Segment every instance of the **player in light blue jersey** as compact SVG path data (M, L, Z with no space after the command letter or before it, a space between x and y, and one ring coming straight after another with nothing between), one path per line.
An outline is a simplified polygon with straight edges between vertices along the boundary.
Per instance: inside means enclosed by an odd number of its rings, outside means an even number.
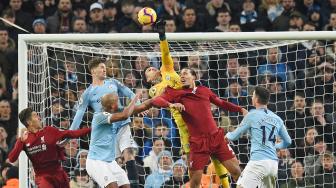
M79 101L78 108L70 128L70 130L74 130L78 129L81 123L83 117L88 106L89 106L96 112L101 112L102 110L101 97L106 94L113 93L117 94L119 98L120 97L126 97L132 99L135 97L135 94L127 87L118 81L114 79L106 79L106 66L103 60L99 58L95 58L89 61L88 67L92 76L92 83L83 93ZM129 123L131 122L130 117L122 121L119 121L114 124L118 131L116 139L118 144L116 144L116 156L122 156L126 164L126 169L128 173L128 177L131 183L132 187L138 187L138 178L137 169L135 163L135 157L134 150L137 146L134 141L130 130ZM118 107L120 104L118 100Z
M270 93L266 88L257 86L254 91L252 99L252 102L256 109L251 111L246 115L238 128L234 131L226 134L225 139L231 141L237 140L243 133L249 132L251 139L251 149L250 160L239 178L237 182L238 188L275 188L278 169L278 159L276 149L280 149L285 148L291 144L291 139L281 118L271 111L267 109ZM281 138L281 143L276 143L277 136Z
M103 110L102 112L96 112L93 119L92 124L91 138L88 157L86 163L86 168L89 175L98 183L100 187L109 188L122 187L126 188L130 187L128 178L124 170L119 166L115 160L116 155L115 151L117 142L116 138L119 127L118 122L128 119L131 114L133 113L135 104L139 98L138 94L134 97L128 107L126 107L123 111L118 113L118 101L119 99L117 95L113 93L105 94L101 99Z

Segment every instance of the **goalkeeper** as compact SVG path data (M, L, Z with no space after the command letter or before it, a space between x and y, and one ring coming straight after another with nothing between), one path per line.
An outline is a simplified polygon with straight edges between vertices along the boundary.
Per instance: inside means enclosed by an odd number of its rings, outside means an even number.
M182 84L180 80L180 76L176 72L174 69L174 64L171 56L170 55L168 44L165 34L165 21L158 21L155 26L156 31L159 33L160 41L160 48L162 61L162 65L159 71L156 67L146 67L145 72L146 81L154 85L150 88L149 93L150 97L158 96L162 94L165 90L167 86L176 89L182 89ZM179 111L175 109L170 109L177 125L179 131L182 148L184 152L188 155L190 151L189 144L189 135L186 123L184 121ZM212 159L217 175L220 177L221 183L224 188L230 188L227 172L228 173L227 169L216 159Z

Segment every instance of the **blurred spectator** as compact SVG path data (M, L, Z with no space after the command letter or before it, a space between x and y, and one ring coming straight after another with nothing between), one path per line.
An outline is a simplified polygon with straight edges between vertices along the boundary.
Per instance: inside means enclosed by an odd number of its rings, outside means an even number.
M139 148L138 149L138 156L141 160L144 156L144 144L147 140L152 138L152 132L151 128L145 125L143 121L143 117L134 117L131 124L131 129L134 141L135 141Z
M128 72L125 74L124 81L123 81L125 85L126 86L130 88L136 88L138 84L138 79L137 81L136 74L133 72Z
M316 100L311 104L310 111L312 117L310 117L310 121L314 122L314 126L320 135L323 135L324 142L326 142L328 146L328 148L332 149L332 145L335 140L333 137L333 133L334 135L336 131L335 123L334 125L332 117L330 114L326 114L324 109L324 105L323 102Z
M317 170L316 174L315 179L316 188L334 188L336 185L336 168L334 156L331 152L327 151L320 157L320 159L321 167Z
M66 159L63 163L63 167L66 172L72 177L73 177L73 173L77 164L76 158L79 148L78 140L77 139L73 139L71 140L65 144L65 155Z
M241 32L241 28L239 24L234 22L231 22L229 26L229 32Z
M87 25L85 19L81 18L75 18L73 22L72 32L73 31L75 33L86 33L88 32L87 27Z
M282 5L281 7L280 0L262 0L261 4L258 8L259 17L258 19L263 28L268 31L272 29L270 26L277 17L280 16L284 9Z
M319 2L322 4L321 9L321 16L323 19L323 25L327 24L329 19L330 13L334 11L335 9L336 11L336 0L327 0Z
M276 76L271 76L270 82L267 87L271 93L269 101L269 109L276 113L279 116L283 119L287 118L286 117L286 111L289 107L290 105L290 101L288 100L288 96L284 91L282 84L281 85L282 81L281 78Z
M8 46L13 46L9 49L13 49L18 45L16 45L18 41L18 34L24 33L26 33L22 31L11 25L7 23L3 22L3 27L7 30L9 38L7 38L13 41L8 41L10 45ZM2 12L2 17L8 21L10 23L15 24L16 18L15 13L14 11L10 9L7 9Z
M306 133L304 137L304 138L301 143L297 143L299 144L293 149L296 149L296 158L302 162L304 162L304 157L310 155L314 155L314 151L315 139L317 135L318 137L318 133L317 130L313 127L309 127L311 128L307 128Z
M88 152L88 150L82 149L80 150L79 150L76 156L76 164L75 169L82 171L86 169L86 163Z
M8 31L5 27L1 27L0 30L0 53L4 53L10 51L10 50L14 50L16 46L15 41L9 37Z
M283 11L280 16L276 17L276 18L273 22L273 31L288 31L289 27L289 23L290 17L292 13L295 9L295 1L293 0L282 0L281 3L282 6L284 10Z
M78 79L77 75L76 62L72 57L66 57L66 59L64 63L65 70L66 70L65 74L67 83L72 86L73 86L77 83ZM68 86L71 88L73 87Z
M50 33L67 33L71 31L71 27L73 19L72 4L70 0L60 0L58 4L58 8L54 15L51 16L47 18L47 28Z
M331 31L336 31L336 10L332 12L331 11L329 18L329 24L326 25L324 30Z
M182 19L183 20L178 29L179 32L198 32L202 31L202 26L198 23L197 22L197 17L195 9L191 7L188 7L184 9Z
M113 78L118 80L121 81L122 81L122 74L120 66L121 60L117 57L111 57L111 58L107 60L105 64L106 64L106 71L107 77Z
M219 32L225 32L229 31L229 29L231 18L230 11L226 9L219 9L217 15L216 20L216 24L217 24L214 29L214 31ZM211 32L211 29L210 30Z
M133 22L133 16L135 8L134 1L132 0L123 0L121 3L121 10L123 14L123 15L117 22L117 31L120 32L121 32L122 28L129 25ZM138 29L137 31L139 31ZM135 32L134 30L133 32Z
M70 184L70 188L93 188L94 186L93 180L90 178L85 169L83 170L75 170L74 175L75 177L71 179Z
M7 141L8 135L6 129L4 127L0 126L0 149L6 153L10 152L9 151L9 147Z
M207 26L212 27L214 27L216 22L216 18L220 9L225 9L229 11L231 11L229 4L223 0L209 0L205 7L206 11L206 15L205 15Z
M282 185L280 188L295 188L299 187L314 188L314 187L309 180L309 178L306 178L304 173L304 168L302 163L298 161L296 161L292 163L291 168L290 178L289 181Z
M33 25L32 25L34 33L37 34L45 34L46 32L46 28L47 24L46 22L43 18L39 18L39 19L34 20Z
M178 1L176 0L163 0L161 5L157 8L157 13L158 17L162 18L171 17L178 18L181 11L181 7ZM176 19L175 21L177 21Z
M107 25L108 31L109 32L117 32L117 18L118 12L117 5L113 2L112 2L109 1L104 4L104 11L103 9L105 21Z
M249 69L246 65L243 65L239 67L238 72L239 77L241 80L242 91L246 92L249 96L252 96L254 89L254 88L253 84L251 84L249 79L251 78L250 70Z
M144 168L149 167L152 173L158 170L158 165L159 155L164 149L165 151L165 145L164 141L160 138L154 138L153 141L153 146L151 151L150 151L148 156L144 158L143 163L144 161Z
M175 19L172 18L174 17L169 17L164 20L166 21L165 28L165 32L167 33L171 33L176 32L176 23Z
M224 97L228 99L228 101L237 105L241 106L245 106L248 104L247 97L247 92L243 90L242 89L242 80L239 78L232 78L228 79L229 86L228 87L226 90ZM238 113L235 113L233 114L238 115ZM230 114L232 114L231 112Z
M289 168L292 164L294 161L294 160L291 155L288 149L282 149L278 150L278 156L279 160L278 165L278 182L280 186L283 184L285 184L287 179L289 178L290 173Z
M18 167L14 166L13 166L9 167L9 168L6 173L6 185L3 186L3 188L19 188L19 171Z
M284 83L283 85L285 88L287 82L291 80L293 77L291 70L287 66L287 64L282 61L282 55L280 49L276 48L270 48L267 50L267 54L266 61L261 63L258 68L258 74L271 74L277 77L280 77L282 82Z
M290 16L289 23L289 27L294 27L299 29L300 30L304 29L303 28L304 22L304 18L300 12L295 11L291 13Z
M253 31L256 29L256 25L258 20L258 14L255 9L255 3L251 0L244 0L243 6L243 10L240 15L240 24L243 31Z
M301 30L306 31L316 31L316 25L312 22L307 22L303 25L303 29Z
M104 19L104 17L103 6L99 3L92 3L90 7L90 11L89 16L90 14L90 20L88 26L88 32L93 33L105 33L109 32L109 29L107 24Z
M161 188L173 188L180 187L188 181L187 174L186 176L187 168L183 162L181 161L176 161L172 166L172 176L168 179L170 180L165 181Z
M309 16L309 12L312 11L318 11L320 10L320 6L317 2L316 0L303 0L296 6L297 8L297 10L303 14L304 17L305 15L305 19Z
M75 4L73 8L73 12L75 17L75 21L77 19L84 19L84 21L86 21L87 15L86 5L84 4Z
M33 0L34 6L33 20L34 19L46 19L46 17L44 13L44 7L45 9L44 1L42 0Z
M158 170L151 173L146 179L146 181L144 187L147 188L159 188L163 185L165 181L169 180L169 179L172 174L172 165L174 161L173 161L171 153L169 151L163 150L165 151L161 151L158 155L157 160L154 164L158 166Z
M54 0L44 0L45 10L45 15L48 19L48 17L53 15L57 10L57 8L56 1Z
M306 128L313 126L313 122L309 122L307 116L308 118L309 113L307 109L305 98L303 93L296 93L293 104L287 112L286 110L286 126L288 130L289 134L293 141L292 142L292 146L297 148L299 144L304 147L304 144L302 145L306 132ZM299 153L295 153L298 154L296 155L295 156L299 155Z
M20 26L29 31L33 30L31 28L33 20L32 15L29 13L23 11L22 8L22 0L10 0L9 3L9 7L15 14L15 24Z
M0 124L2 124L6 131L8 135L7 138L7 143L10 143L11 140L16 134L18 126L18 121L17 114L12 113L12 109L9 101L7 100L4 100L0 101Z
M314 149L312 153L307 153L307 154L304 159L304 164L306 175L307 176L310 178L314 177L316 175L316 171L318 170L317 166L321 166L321 162L319 159L320 155L321 155L327 151L327 146L322 136L317 136L315 139Z
M313 23L314 23L314 24L316 28L316 30L321 31L324 25L323 23L323 19L320 11L312 10L314 11L310 11L308 15L308 20Z

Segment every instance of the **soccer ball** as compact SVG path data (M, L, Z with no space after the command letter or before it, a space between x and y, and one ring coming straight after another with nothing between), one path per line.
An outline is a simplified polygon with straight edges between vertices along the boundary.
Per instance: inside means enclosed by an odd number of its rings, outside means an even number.
M141 25L150 25L154 23L155 23L156 19L157 19L157 15L155 11L155 10L151 9L153 8L147 7L145 7L141 9L138 13L138 20Z

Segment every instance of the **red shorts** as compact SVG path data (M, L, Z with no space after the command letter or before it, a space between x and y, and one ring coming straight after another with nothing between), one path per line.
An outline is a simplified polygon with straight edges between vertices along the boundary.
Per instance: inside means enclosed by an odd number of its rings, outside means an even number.
M35 179L36 184L38 188L69 188L69 182L68 177L65 171L63 169L61 170L55 170L55 172L51 175L49 174L37 175Z
M224 138L224 133L223 129L217 129L219 130L215 133L211 135L207 135L194 137L190 137L189 141L190 145L190 149L189 164L191 170L203 170L205 166L209 163L210 157L211 156L215 157L217 159L221 162L231 159L235 157L235 153L234 152Z

